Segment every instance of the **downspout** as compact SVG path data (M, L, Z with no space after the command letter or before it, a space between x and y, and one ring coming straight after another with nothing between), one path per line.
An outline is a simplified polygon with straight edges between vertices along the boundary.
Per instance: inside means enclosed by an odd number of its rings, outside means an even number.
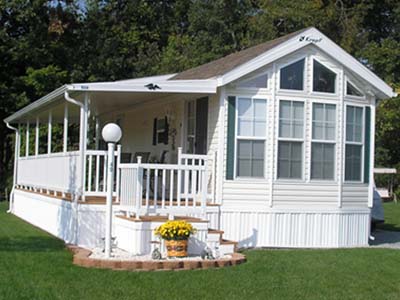
M19 142L19 130L16 128L12 126L7 122L5 122L7 127L8 128L14 131L15 131L15 148L14 161L13 180L13 184L9 199L9 208L6 213L10 213L13 211L14 199L14 193L17 181L18 160L20 143Z
M70 103L76 105L80 107L80 154L81 176L81 180L80 195L84 200L84 195L85 173L85 145L86 141L85 134L86 129L85 126L86 122L85 120L86 112L86 108L87 98L85 98L85 104L80 102L75 99L71 98L67 90L64 94L65 100ZM74 239L74 244L78 244L78 195L75 195L72 207L73 207L74 225L74 234L73 241Z

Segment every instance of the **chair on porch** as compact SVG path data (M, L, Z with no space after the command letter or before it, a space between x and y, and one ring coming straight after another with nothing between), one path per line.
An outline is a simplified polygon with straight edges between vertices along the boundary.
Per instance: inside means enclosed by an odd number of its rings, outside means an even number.
M148 163L150 156L150 152L135 152L135 153L131 162L133 163L137 163L138 157L141 157L142 158L141 162L144 163Z

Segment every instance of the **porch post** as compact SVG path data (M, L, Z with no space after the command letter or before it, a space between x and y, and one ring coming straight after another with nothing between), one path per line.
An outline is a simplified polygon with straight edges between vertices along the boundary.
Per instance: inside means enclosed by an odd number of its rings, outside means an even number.
M39 153L39 117L36 117L36 121L35 136L35 155L36 157Z
M52 112L50 109L48 117L48 142L47 153L50 154L51 154L51 152L52 144L51 146L52 140Z
M84 105L80 107L80 147L81 171L82 169L81 178L81 193L82 201L85 201L85 195L86 173L86 159L87 137L87 130L88 108L88 103L89 97L88 93L85 93L84 100Z
M64 118L63 135L63 151L64 153L67 152L68 133L68 103L65 103L64 112Z
M26 132L26 139L25 152L25 156L28 157L29 155L29 120L27 121Z

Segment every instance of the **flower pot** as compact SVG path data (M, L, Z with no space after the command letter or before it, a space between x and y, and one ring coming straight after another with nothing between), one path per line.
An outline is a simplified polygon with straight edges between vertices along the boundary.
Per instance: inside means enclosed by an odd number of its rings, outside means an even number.
M186 257L187 255L188 244L188 240L166 240L165 243L167 250L167 256L170 257Z

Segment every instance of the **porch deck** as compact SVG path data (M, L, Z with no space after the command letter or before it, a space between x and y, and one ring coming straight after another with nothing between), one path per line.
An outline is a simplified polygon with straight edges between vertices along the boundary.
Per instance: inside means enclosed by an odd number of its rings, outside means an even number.
M72 202L74 201L73 197L70 193L66 193L63 195L60 193L55 193L52 191L44 189L40 190L33 190L21 187L16 189L26 192L42 195L53 198L65 201ZM86 196L84 202L80 197L77 203L87 205L106 205L106 196ZM177 199L173 199L171 204L169 200L165 201L166 206L171 206L175 207L179 206ZM187 201L187 206L200 206L201 202L197 201L193 204L193 200L191 199ZM217 207L221 205L219 204L213 203L207 202L205 206L213 207ZM113 205L117 205L121 204L116 200L116 197L113 197ZM162 206L162 199L158 199L156 205L160 207ZM149 199L149 205L154 207L154 199ZM142 205L146 205L146 200L145 197L142 201Z

